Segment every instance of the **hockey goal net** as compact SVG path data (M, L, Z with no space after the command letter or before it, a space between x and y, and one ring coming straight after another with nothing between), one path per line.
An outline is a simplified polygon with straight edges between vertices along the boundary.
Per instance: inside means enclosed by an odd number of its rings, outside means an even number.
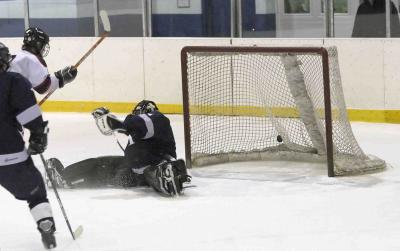
M348 118L341 83L337 51L335 47L324 48L318 47L197 47L184 47L181 51L184 116L185 144L186 161L189 167L236 161L267 160L321 161L327 161L329 176L361 173L386 168L384 160L364 154L353 134Z

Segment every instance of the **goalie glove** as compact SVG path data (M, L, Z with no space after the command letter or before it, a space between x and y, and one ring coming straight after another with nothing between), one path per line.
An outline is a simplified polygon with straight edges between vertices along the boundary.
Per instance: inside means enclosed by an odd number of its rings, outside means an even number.
M101 107L96 109L92 112L92 116L96 119L100 118L102 116L109 114L110 112L107 108L103 107Z
M96 109L92 112L92 116L94 117L96 124L98 128L102 134L108 136L112 135L114 131L126 134L126 130L123 125L123 123L119 120L118 120L116 116L110 113L108 109L104 107L101 107Z

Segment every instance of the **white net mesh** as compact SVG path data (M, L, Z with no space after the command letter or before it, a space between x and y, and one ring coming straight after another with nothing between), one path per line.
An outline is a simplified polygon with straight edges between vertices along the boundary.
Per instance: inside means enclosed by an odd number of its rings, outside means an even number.
M188 52L187 57L187 91L189 110L191 153L192 165L205 165L231 161L250 160L294 160L299 161L326 160L326 146L325 115L322 56L316 53L237 52ZM327 48L329 56L329 72L331 93L332 129L334 156L334 175L358 173L385 168L385 161L366 156L359 146L353 134L348 119L342 89L336 47Z

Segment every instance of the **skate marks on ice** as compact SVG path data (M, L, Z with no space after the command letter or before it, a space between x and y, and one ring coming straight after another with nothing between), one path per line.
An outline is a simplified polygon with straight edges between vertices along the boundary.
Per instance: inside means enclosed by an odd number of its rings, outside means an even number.
M195 179L198 178L236 180L263 182L279 182L300 183L326 185L337 185L357 187L369 187L383 182L383 180L374 174L368 174L349 176L337 177L331 178L327 176L327 169L326 164L322 163L288 162L290 161L259 161L255 162L240 162L212 165L205 167L197 167L190 169L191 173Z
M153 190L151 187L134 187L130 188L112 188L90 189L84 189L88 192L92 191L94 195L90 196L91 199L98 200L113 200L117 199L120 200L124 200L141 199L145 197L154 197L158 196Z
M9 236L5 235L1 235L0 242L0 251L41 251L45 250L42 243L41 244L40 235L35 231L26 231L19 234L20 235L10 234ZM57 247L49 250L60 251L79 251L83 250L80 245L79 240L73 240L69 234L68 230L64 231L64 227L62 224L59 224L59 228L63 228L63 229L57 229L55 234L57 243Z
M80 251L85 250L81 248L79 244L79 240L73 240L70 238L68 239L64 239L57 242L57 248L53 249L55 251ZM57 236L56 237L57 239Z
M136 200L134 199L140 200L144 198L148 198L163 199L169 200L173 197L163 195L157 192L151 187L141 186L142 187L119 188L113 188L91 189L87 189L84 191L90 192L91 190L94 195L90 196L90 199L97 200ZM182 199L186 198L185 196L186 190L184 193L178 196L174 197L174 199Z

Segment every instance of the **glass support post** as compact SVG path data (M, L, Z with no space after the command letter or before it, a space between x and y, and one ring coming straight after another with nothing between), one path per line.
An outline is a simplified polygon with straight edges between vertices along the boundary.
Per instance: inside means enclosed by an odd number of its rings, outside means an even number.
M29 28L30 27L29 16L30 16L29 13L29 0L24 0L24 24L25 30Z
M391 37L391 24L390 26L391 12L390 8L391 6L391 0L386 0L385 10L386 16L385 21L386 19L386 37L389 38Z
M236 0L230 0L230 11L231 17L230 19L231 23L230 30L230 34L231 38L233 38L235 37L236 25L236 14L235 16L236 10L235 12L236 6Z
M235 14L236 22L237 35L240 39L242 36L242 1L240 0L236 0L236 16Z
M98 0L94 0L93 3L94 13L93 18L94 16L94 35L95 37L99 36L99 5Z
M152 0L146 0L146 4L147 3L145 8L146 10L146 25L147 35L148 37L152 37L152 6Z
M147 0L142 0L142 25L143 37L148 37L148 20L147 13L148 15L147 8Z
M325 17L326 33L326 37L334 37L334 13L333 0L325 0Z

